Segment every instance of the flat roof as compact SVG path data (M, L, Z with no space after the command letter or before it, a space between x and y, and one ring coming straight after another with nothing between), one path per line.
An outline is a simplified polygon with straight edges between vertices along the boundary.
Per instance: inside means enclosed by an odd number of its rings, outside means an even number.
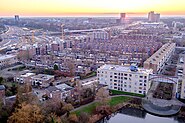
M53 75L41 74L39 74L34 76L31 78L40 79L48 80L54 77Z
M16 55L10 55L12 54L8 55L0 55L0 60L10 59L11 58L16 57Z
M36 74L34 73L24 73L26 74L22 74L21 77L28 77L34 75Z
M151 73L154 71L151 69L138 68L138 71L131 71L129 66L114 65L108 64L106 64L102 66L98 69L103 70L110 70L124 72L140 73Z
M72 89L74 88L66 84L62 84L54 86L62 91L62 92L67 91Z

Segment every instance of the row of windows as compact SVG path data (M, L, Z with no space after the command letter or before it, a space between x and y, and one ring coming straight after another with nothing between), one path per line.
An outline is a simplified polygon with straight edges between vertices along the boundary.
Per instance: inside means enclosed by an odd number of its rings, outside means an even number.
M115 82L119 82L123 83L123 80L119 80L116 79L112 80L114 79L110 79L110 82L114 81ZM148 81L146 80L139 80L139 82L143 82L146 83ZM131 81L130 77L129 80ZM126 79L125 79L124 80L128 80Z

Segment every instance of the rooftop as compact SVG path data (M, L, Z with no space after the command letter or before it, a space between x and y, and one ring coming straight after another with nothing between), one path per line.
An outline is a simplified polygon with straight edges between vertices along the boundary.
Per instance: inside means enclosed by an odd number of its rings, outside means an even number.
M62 91L62 92L67 91L73 89L72 87L66 84L61 84L56 86L54 86Z
M175 43L167 43L165 44L156 52L149 58L144 62L150 62L158 64L158 63L169 51L171 49L174 47L175 47Z
M32 77L32 78L36 79L40 79L49 80L53 78L55 76L51 75L43 74L39 74Z
M5 86L4 85L0 85L0 90L5 90Z
M102 66L98 69L105 70L110 70L123 72L127 72L142 73L151 73L154 71L151 69L138 68L138 71L131 71L129 66L124 66L116 65L106 64Z
M0 55L0 60L3 60L13 58L17 56L15 55L10 55L12 54L8 55Z
M24 73L26 74L22 74L21 77L27 77L35 75L35 73Z
M59 88L58 90L58 88L54 86L51 86L46 89L47 90L50 92L60 90Z

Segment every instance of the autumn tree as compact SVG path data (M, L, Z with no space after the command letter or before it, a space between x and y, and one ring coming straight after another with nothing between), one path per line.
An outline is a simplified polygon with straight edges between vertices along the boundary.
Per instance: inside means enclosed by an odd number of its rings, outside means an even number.
M61 123L62 122L60 117L53 113L49 114L46 118L48 118L44 121L46 122L51 123Z
M75 109L74 108L70 103L66 104L65 104L62 109L67 113L67 118L69 115L71 110Z
M16 100L14 104L14 107L18 107L19 105L23 103L30 104L37 104L39 100L38 99L36 95L32 92L32 88L31 85L27 84L26 84L22 86L19 86L17 92L16 96Z
M33 105L24 103L20 105L20 108L16 108L16 111L12 114L13 115L9 117L8 122L9 123L41 123L43 122L43 118L44 118L42 114L41 115L41 110L37 105Z
M71 123L78 123L78 118L76 114L70 114L68 118L68 119L70 122Z
M79 123L88 123L90 119L90 117L87 113L83 112L81 114L80 112L79 119Z
M96 94L96 100L97 100L101 103L99 104L106 105L108 103L109 99L109 91L108 90L104 88L100 88Z
M42 105L42 111L45 116L48 114L54 113L55 114L59 116L63 114L64 113L65 113L62 109L63 105L64 107L64 102L60 101L62 100L56 99L52 99L45 101Z

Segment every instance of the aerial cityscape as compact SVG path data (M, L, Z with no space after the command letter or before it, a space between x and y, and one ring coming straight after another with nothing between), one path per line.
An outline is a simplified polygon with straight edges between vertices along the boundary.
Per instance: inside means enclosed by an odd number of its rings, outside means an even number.
M24 0L2 0L0 6L0 123L135 123L185 123L185 7L184 9L185 1L181 0L128 0L130 1L122 0L95 0L91 1L83 0L34 0L30 1Z

